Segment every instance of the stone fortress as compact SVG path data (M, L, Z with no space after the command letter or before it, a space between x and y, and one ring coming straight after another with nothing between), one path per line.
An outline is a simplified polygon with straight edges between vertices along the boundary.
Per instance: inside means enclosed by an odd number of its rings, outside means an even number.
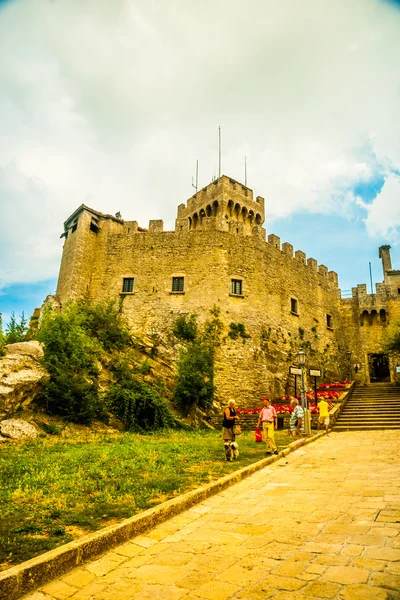
M389 246L381 246L379 251L383 266L384 281L376 286L376 294L367 294L366 284L352 289L352 298L342 298L336 273L286 242L281 244L279 236L270 233L266 239L264 200L247 187L227 176L221 176L179 206L174 231L164 231L162 220L150 220L148 229L140 227L136 221L124 221L119 214L111 216L82 205L64 222L64 246L56 295L61 307L70 299L86 298L91 301L122 298L123 310L133 330L139 334L167 336L178 315L195 313L203 321L215 306L219 308L225 331L224 341L218 351L216 376L217 396L223 402L229 397L236 398L242 407L258 405L260 396L267 394L272 397L293 392L293 376L289 375L289 367L297 362L297 353L302 346L307 353L307 368L319 368L330 381L350 376L363 384L378 381L396 381L396 365L382 349L384 330L390 320L400 319L400 270L392 270ZM241 324L247 335L234 339L228 336L230 324Z

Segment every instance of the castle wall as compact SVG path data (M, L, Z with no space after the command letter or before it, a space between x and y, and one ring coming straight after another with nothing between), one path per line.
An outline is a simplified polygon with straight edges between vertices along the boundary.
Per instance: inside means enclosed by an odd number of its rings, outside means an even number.
M371 368L368 357L372 354L386 354L385 343L387 338L388 328L390 324L400 320L400 298L391 293L390 287L384 284L377 284L375 294L368 294L366 284L361 284L352 290L352 299L342 299L341 310L344 330L348 347L352 353L351 357L352 375L360 384L366 385L370 383L370 374ZM392 382L396 380L394 359L390 357L390 378ZM353 368L358 365L357 369Z
M215 305L221 309L221 317L225 325L225 339L219 351L216 381L219 396L223 402L228 397L236 397L241 405L255 406L263 394L279 395L287 390L289 365L295 362L298 350L307 341L306 352L312 352L309 366L317 366L318 356L326 347L343 346L337 275L322 265L318 268L315 260L307 264L304 252L283 251L265 241L265 230L256 227L251 236L217 230L210 218L209 226L197 231L162 232L162 226L150 227L148 231L140 231L130 223L118 224L108 221L102 222L98 233L86 232L75 248L67 247L60 275L59 292L64 297L71 293L97 301L113 298L122 298L124 311L134 331L141 334L168 333L178 315L184 313L196 313L203 321ZM230 322L244 324L250 338L233 340L227 335ZM172 293L172 277L184 277L184 293ZM242 281L242 295L231 295L231 279ZM122 293L124 278L134 278L133 293ZM89 226L89 220L80 215L81 228ZM67 272L75 259L75 274ZM332 320L327 328L327 314ZM292 303L293 299L297 305L294 312Z
M328 380L343 379L350 373L361 383L369 383L369 354L383 352L385 336L389 322L400 317L400 302L393 290L398 284L398 271L386 271L384 283L377 285L376 294L368 294L365 284L354 287L352 299L340 299L337 274L293 246L272 233L267 237L262 225L264 218L264 199L258 196L254 201L252 190L230 178L223 176L179 206L175 231L164 231L162 220L150 221L148 230L140 228L136 221L122 221L119 216L104 215L82 205L64 224L65 240L57 292L61 306L69 299L82 297L94 301L120 299L126 316L133 330L140 335L156 334L171 342L171 328L178 315L196 313L202 322L208 317L212 308L218 306L224 326L223 342L218 350L216 380L218 399L223 402L233 396L241 406L259 406L261 396L267 394L272 397L293 391L293 377L289 376L289 366L297 363L297 353L302 346L306 352L307 368L320 368ZM229 335L231 323L244 325L247 336L232 339ZM386 266L391 266L389 247L380 247ZM173 289L173 278L183 278L184 289ZM134 286L132 290L123 288L124 279ZM392 360L390 377L394 382L394 365ZM354 364L359 365L358 373L354 371ZM232 290L232 280L237 282Z

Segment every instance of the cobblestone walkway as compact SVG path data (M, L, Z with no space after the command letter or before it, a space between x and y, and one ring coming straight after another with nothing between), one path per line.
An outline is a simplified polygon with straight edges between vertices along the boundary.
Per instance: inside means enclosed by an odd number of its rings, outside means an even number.
M41 590L25 596L25 600L155 600L223 600L227 599L258 600L297 600L314 599L377 600L400 599L400 432L363 432L333 433L281 459L250 477L124 545L44 586Z

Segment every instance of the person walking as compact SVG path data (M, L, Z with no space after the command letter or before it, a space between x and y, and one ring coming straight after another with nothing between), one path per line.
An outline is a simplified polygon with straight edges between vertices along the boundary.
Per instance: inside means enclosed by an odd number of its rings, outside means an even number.
M329 438L329 436L328 432L330 419L329 418L329 406L327 402L323 399L322 398L318 404L319 414L317 429L320 430L320 425L325 425L326 434Z
M260 412L258 421L257 426L257 430L260 426L260 423L262 423L263 431L263 438L266 443L266 455L274 454L278 455L278 451L275 443L274 434L274 430L277 429L277 415L274 407L271 405L268 397L263 397L263 407Z
M289 426L289 435L293 435L295 434L298 436L304 434L304 413L303 409L299 404L297 398L292 398L290 402L291 406L292 406L293 410L290 417Z
M228 405L224 411L223 421L222 426L222 435L224 442L235 441L235 436L233 432L233 427L235 423L239 418L236 412L235 405L235 400L229 399Z

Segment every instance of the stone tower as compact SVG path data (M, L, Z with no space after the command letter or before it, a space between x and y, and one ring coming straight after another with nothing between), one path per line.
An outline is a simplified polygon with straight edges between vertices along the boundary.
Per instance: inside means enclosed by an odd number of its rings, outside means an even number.
M178 217L176 221L176 231L182 230L197 231L211 229L216 229L220 231L230 231L247 235L251 235L255 229L261 227L264 221L264 199L258 196L253 200L253 191L249 188L231 178L223 175L191 197L186 203L178 206Z

